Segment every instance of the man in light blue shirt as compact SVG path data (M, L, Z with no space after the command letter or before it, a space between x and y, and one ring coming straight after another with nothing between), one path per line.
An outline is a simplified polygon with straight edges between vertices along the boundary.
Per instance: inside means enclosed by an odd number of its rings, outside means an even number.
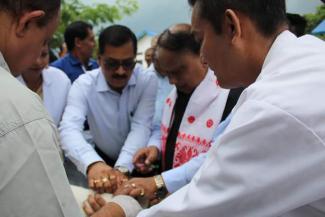
M117 183L121 183L125 177L122 175L133 170L132 158L136 151L148 142L151 130L151 126L154 109L157 86L155 75L142 71L142 67L136 65L135 59L137 51L137 41L135 35L126 27L118 25L114 25L106 29L100 34L99 41L99 54L100 69L94 70L82 75L74 82L69 95L67 105L60 128L60 132L62 141L62 147L66 155L77 167L82 172L87 175L89 187L101 192L112 192ZM95 145L95 149L85 140L82 134L83 124L87 117L88 121ZM115 166L115 170L111 168Z

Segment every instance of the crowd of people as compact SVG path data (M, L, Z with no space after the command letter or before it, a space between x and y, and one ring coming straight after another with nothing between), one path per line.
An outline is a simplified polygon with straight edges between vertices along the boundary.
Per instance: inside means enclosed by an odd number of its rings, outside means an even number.
M321 100L325 89L325 42L304 32L306 21L297 15L287 14L284 0L188 0L193 12L191 24L174 24L155 37L145 55L148 69L137 63L137 38L129 27L121 25L112 25L102 30L96 43L93 26L84 21L73 22L66 29L64 35L66 49L56 61L51 62L49 42L59 23L61 0L21 0L13 1L5 0L0 2L0 128L0 216L53 217L77 217L81 216L104 217L207 217L218 216L241 217L325 217L325 103ZM63 163L66 159L71 161L87 181L87 187L76 186L69 182ZM99 56L93 58L97 43Z

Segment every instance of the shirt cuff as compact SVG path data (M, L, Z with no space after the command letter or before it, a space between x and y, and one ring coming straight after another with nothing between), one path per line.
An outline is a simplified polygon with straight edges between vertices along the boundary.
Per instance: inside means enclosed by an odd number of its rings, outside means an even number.
M138 214L142 209L142 208L138 202L133 198L129 196L121 195L115 197L109 202L113 202L117 204L121 207L125 214L125 217L136 217Z
M124 167L128 169L131 174L134 168L133 161L133 157L128 155L120 155L120 156L115 164L115 167L119 166Z
M82 157L83 160L79 168L78 168L86 177L87 175L87 170L90 165L96 162L106 162L94 151L89 152L85 153Z
M162 173L163 174L161 174L164 180L165 185L169 193L173 193L181 188L187 184L186 173L186 172L185 168L181 166L182 167L175 168Z

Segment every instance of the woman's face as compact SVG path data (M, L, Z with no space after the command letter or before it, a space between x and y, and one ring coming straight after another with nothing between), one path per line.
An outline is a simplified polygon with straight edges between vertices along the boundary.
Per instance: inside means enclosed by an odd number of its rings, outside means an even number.
M40 75L44 69L45 68L48 66L49 62L49 49L48 45L44 45L41 51L41 54L28 69L24 70L23 73L24 75L31 74L38 74Z

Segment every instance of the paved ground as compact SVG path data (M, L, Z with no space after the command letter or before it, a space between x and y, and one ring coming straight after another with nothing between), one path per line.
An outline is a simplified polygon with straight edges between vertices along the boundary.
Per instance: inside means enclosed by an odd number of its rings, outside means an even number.
M64 165L70 184L78 186L81 186L87 188L88 184L87 183L86 177L81 173L77 170L76 166L68 159L66 157Z

